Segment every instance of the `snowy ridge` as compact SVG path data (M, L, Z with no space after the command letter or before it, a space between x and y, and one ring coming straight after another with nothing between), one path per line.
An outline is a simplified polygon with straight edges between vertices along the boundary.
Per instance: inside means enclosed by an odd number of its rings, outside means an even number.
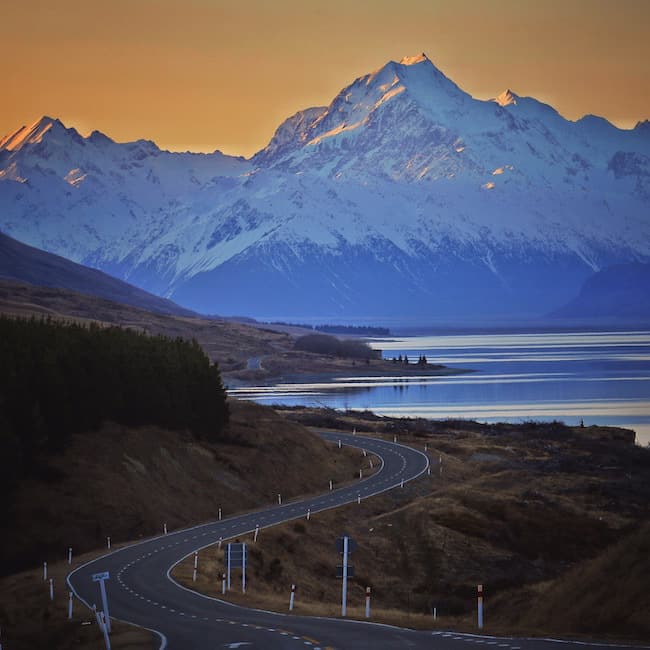
M488 102L474 99L443 74L424 54L393 61L353 81L326 106L301 110L280 125L268 145L248 161L219 154L170 153L145 140L121 144L96 131L85 137L47 116L0 141L0 229L22 241L96 267L200 311L257 315L389 316L396 313L421 317L483 314L520 315L549 312L573 296L586 277L610 264L650 261L650 128L646 120L627 132L594 115L570 122L549 105L507 90Z

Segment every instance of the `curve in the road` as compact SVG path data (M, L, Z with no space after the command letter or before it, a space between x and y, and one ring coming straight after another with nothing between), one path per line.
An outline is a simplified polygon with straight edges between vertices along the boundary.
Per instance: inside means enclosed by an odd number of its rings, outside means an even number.
M305 516L308 507L314 513L355 502L359 494L364 499L399 486L424 474L429 464L426 455L409 447L377 439L322 431L323 438L332 441L341 440L347 445L366 449L382 459L382 465L374 475L331 492L193 527L133 544L80 566L68 575L67 581L76 596L89 607L99 600L98 588L91 580L92 574L110 570L111 579L107 584L111 617L155 632L161 639L160 650L203 650L221 648L288 650L307 647L313 650L391 650L405 648L447 650L467 650L467 644L492 646L489 650L557 650L559 644L571 644L575 642L549 639L498 637L435 631L418 631L362 621L294 616L241 607L186 589L171 579L171 567L195 551L226 539L252 532L257 525L264 528ZM578 642L582 650L613 647L607 644L583 642Z
M68 575L67 581L72 591L87 607L99 602L98 586L92 580L92 574L109 570L112 579L106 583L111 617L156 632L161 638L161 648L214 648L214 636L233 638L244 635L248 640L231 642L250 643L263 648L294 647L297 640L319 648L318 643L308 631L299 636L266 624L266 618L273 616L277 620L284 615L238 608L237 621L233 620L233 607L222 601L207 598L183 587L171 579L170 572L173 566L195 551L227 539L253 532L258 525L262 529L305 516L307 509L313 514L373 496L399 486L425 473L429 464L428 456L414 449L394 442L334 432L320 432L326 440L365 449L381 459L381 465L373 475L346 486L315 496L197 526L136 543L100 557L77 568ZM261 615L266 617L261 626L254 619Z

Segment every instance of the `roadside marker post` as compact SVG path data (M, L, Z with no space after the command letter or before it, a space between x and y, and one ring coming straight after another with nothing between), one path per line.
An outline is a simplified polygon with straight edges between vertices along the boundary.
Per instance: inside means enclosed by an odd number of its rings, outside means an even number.
M341 449L342 447L342 442L339 438L338 443L338 448Z
M195 567L193 570L193 574L192 581L195 582L196 582L197 573L197 569Z
M194 570L197 570L198 568L198 551L195 551L194 554Z
M259 524L257 524L255 528L254 535L254 542L257 542L258 537L259 533Z
M68 611L68 620L72 619L73 615L73 592L71 591L69 592Z
M366 457L367 457L367 453L366 449L361 450L363 451L363 456Z
M221 521L222 519L222 510L220 507L218 510L218 520Z
M222 544L222 537L220 537L218 543L218 549L221 550Z
M111 548L111 538L109 535L107 538L107 549L110 550Z
M362 495L358 494L357 499L357 503L360 504L361 502L361 496Z
M427 468L427 475L430 476L431 474L431 469L430 464Z
M477 593L478 615L478 628L483 630L483 585L479 584L477 587Z
M350 536L345 535L336 539L336 549L342 556L342 565L336 566L337 577L342 579L342 593L341 616L346 618L347 610L347 579L354 576L354 567L348 564L348 554L356 549L356 542Z
M53 578L49 578L49 592L50 600L53 601L54 599L54 591Z
M222 594L226 595L226 573L223 573L222 576Z
M331 479L329 482L329 490L332 491L333 489L333 482Z
M246 546L244 543L242 546L242 593L245 594L246 592Z
M289 611L293 611L294 605L294 600L295 596L296 586L297 585L293 584L291 586L290 600L289 605Z
M353 428L353 430L352 435L355 436L356 436L356 428Z
M437 607L433 607L433 617L434 621L437 621Z
M366 587L365 608L365 616L368 620L370 617L370 599L371 589L370 587Z
M165 522L163 527L164 535L166 535L168 534L167 527L167 523Z
M281 505L282 503L282 499L281 494L276 495L278 496L278 505Z
M359 479L362 479L363 475L362 470L361 468L359 471Z
M229 592L231 585L231 544L227 544L227 549L226 553L227 559L227 588Z
M370 469L373 469L374 467L372 459L369 459L369 465Z
M403 488L404 486L404 480L402 477L400 484L400 488Z
M427 452L428 448L428 446L426 442L424 445L424 451Z
M311 520L310 519L311 511L308 507L306 517L307 521Z
M72 547L69 547L68 550L68 563L69 565L72 564Z
M105 581L109 579L109 572L107 571L91 575L94 582L99 582L100 590L102 601L102 605L107 632L111 633L111 627L108 603L105 585Z
M43 565L43 580L44 582L47 581L47 562L44 562Z
M349 540L347 536L343 536L343 572L342 595L342 606L341 613L342 617L346 617L347 601L347 585L348 563L348 548Z
M394 435L393 438L393 442L396 443L397 443L397 435Z

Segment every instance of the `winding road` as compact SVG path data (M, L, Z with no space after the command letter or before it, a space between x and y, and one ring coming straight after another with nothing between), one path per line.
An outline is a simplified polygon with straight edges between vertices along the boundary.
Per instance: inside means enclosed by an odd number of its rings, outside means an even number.
M227 539L253 532L256 526L265 528L305 516L308 508L313 514L375 495L417 478L426 472L430 462L425 454L406 446L377 439L334 432L320 432L325 440L365 449L381 458L383 464L375 474L352 484L320 495L174 532L121 548L76 568L66 578L72 591L86 606L101 605L98 584L92 581L92 574L108 571L111 579L105 581L111 617L151 630L160 637L160 650L214 650L218 648L233 648L275 650L294 650L300 648L348 650L361 649L385 650L404 648L447 650L466 650L467 644L492 646L501 650L558 650L558 640L514 639L413 630L351 620L293 616L240 607L199 594L182 586L171 577L171 571L178 563L197 550ZM581 643L582 647L603 647L598 644Z

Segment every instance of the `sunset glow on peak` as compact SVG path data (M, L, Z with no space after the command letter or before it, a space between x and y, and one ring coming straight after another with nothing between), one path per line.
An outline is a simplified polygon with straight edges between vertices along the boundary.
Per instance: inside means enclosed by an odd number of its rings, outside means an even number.
M411 56L406 56L401 59L399 63L402 65L413 65L424 62L429 60L425 53L422 53L417 55Z
M568 0L562 3L524 3L513 0L491 0L489 11L473 0L405 0L401 3L351 4L336 0L324 5L287 0L226 3L220 0L182 3L177 0L89 3L62 0L52 7L33 0L3 6L3 22L8 25L30 24L29 32L7 30L0 45L5 59L13 62L4 72L3 91L8 99L0 110L0 134L12 133L34 115L55 115L82 134L95 128L121 142L147 138L172 151L212 152L217 149L229 154L250 156L265 146L282 120L308 107L328 105L344 86L387 64L438 70L473 97L488 100L504 87L517 88L521 96L537 98L573 121L586 114L601 115L616 126L629 129L650 116L650 42L645 33L650 22L650 3L636 0ZM495 35L508 33L507 48ZM48 74L43 76L42 61L48 61ZM435 65L423 52L434 53Z
M517 97L510 89L506 89L493 100L501 106L507 106L512 104L517 105Z

